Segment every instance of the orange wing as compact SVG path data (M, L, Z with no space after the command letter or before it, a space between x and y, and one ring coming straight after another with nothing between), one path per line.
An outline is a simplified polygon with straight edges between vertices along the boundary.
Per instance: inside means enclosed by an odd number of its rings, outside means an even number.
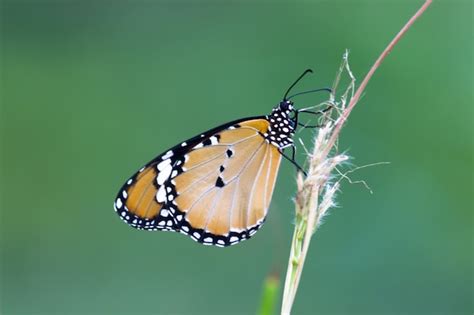
M264 222L271 199L281 159L281 155L277 147L269 143L263 136L268 130L269 122L263 118L239 121L234 124L229 124L219 130L215 129L185 142L159 156L138 172L126 183L117 197L114 206L120 217L130 225L138 229L179 231L204 244L220 246L232 245L251 237Z

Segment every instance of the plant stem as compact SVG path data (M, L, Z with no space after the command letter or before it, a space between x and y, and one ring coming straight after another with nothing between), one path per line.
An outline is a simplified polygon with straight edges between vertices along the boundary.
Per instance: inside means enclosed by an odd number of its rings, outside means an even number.
M392 50L398 42L405 34L412 25L426 10L432 2L432 0L426 0L422 6L419 9L409 20L392 40L382 53L374 63L356 91L349 104L342 114L340 121L336 124L335 129L329 143L335 143L338 137L343 125L348 118L352 110L358 102L360 98L368 83L379 66ZM329 153L328 151L326 155Z
M263 291L262 295L259 309L257 313L259 315L274 315L277 308L278 300L280 285L280 280L277 274L272 273L266 277L263 287Z
M298 189L295 201L296 222L291 245L290 254L285 282L281 313L283 315L290 314L294 301L301 277L304 264L308 251L311 239L321 222L326 212L334 204L334 197L339 187L338 181L334 185L328 182L331 173L336 166L349 158L342 154L332 157L328 157L335 147L342 128L376 70L398 42L405 34L412 25L425 11L433 0L426 0L420 8L410 19L387 46L372 66L353 95L354 85L354 79L348 65L346 53L334 84L334 90L328 103L335 103L342 112L338 116L333 124L327 118L324 127L320 129L317 135L313 151L309 158L309 165L308 176L304 179L298 174L297 183ZM346 69L352 81L341 98L340 102L335 102L335 92L343 70ZM345 106L347 98L350 102Z

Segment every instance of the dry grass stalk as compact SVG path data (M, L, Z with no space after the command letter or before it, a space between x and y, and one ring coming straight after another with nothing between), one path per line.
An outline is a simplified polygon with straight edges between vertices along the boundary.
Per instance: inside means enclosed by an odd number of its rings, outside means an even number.
M355 91L355 80L350 70L347 51L344 55L342 63L335 80L332 93L329 100L323 104L334 106L332 110L322 118L322 126L316 136L314 148L308 158L309 164L308 175L305 179L300 173L297 177L297 194L295 200L295 209L296 219L284 289L281 314L290 314L301 277L304 264L312 236L317 229L328 210L335 204L335 195L339 188L339 181L331 183L331 173L337 166L347 160L348 156L336 153L331 156L331 152L335 152L341 129L348 118L352 110L358 102L367 84L376 70L397 43L411 26L424 12L431 5L431 0L427 0L399 32L385 49L371 68L358 88ZM336 97L339 84L344 72L349 76L350 82L345 90L339 98Z

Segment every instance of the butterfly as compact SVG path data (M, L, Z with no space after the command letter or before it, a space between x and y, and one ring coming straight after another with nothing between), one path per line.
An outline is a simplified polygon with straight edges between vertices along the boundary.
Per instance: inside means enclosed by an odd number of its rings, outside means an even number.
M286 158L301 170L294 158L295 153L293 139L296 128L302 124L298 122L298 114L302 112L315 113L311 111L295 109L291 98L301 94L328 89L321 89L299 93L290 97L286 96L302 77L312 71L308 68L288 89L283 98L269 115L244 118L227 123L202 133L171 148L153 159L127 180L120 190L114 202L114 209L121 219L136 229L154 231L170 231L179 232L202 244L223 247L236 244L253 236L264 223L269 207L282 157ZM292 158L285 155L283 150L289 147L293 148Z

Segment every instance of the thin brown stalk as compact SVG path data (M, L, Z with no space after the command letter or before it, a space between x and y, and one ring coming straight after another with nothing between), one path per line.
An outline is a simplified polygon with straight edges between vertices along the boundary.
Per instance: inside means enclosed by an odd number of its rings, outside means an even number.
M349 158L343 154L336 154L330 158L330 153L335 151L338 139L343 126L355 106L358 102L368 83L379 66L412 25L425 11L433 0L427 0L398 33L384 50L375 62L357 89L354 94L355 80L349 68L347 52L345 55L334 84L334 90L327 104L334 106L336 114L335 120L330 117L324 117L324 127L320 129L316 137L314 148L309 157L308 177L304 178L299 174L297 180L297 194L295 200L296 219L284 289L281 314L290 314L294 301L301 277L304 264L308 251L311 238L321 223L322 218L333 205L336 192L339 188L339 182L331 183L329 179L333 170L341 163ZM339 100L336 99L336 92L343 70L349 75L351 82Z
M336 125L333 133L329 141L331 145L331 143L335 143L344 124L348 118L352 110L358 102L368 83L377 69L392 50L398 42L405 34L412 25L425 11L429 7L433 0L426 0L425 2L413 16L409 20L392 40L375 62L363 80L349 103L348 107L342 113L340 119ZM326 155L329 153L327 151Z

